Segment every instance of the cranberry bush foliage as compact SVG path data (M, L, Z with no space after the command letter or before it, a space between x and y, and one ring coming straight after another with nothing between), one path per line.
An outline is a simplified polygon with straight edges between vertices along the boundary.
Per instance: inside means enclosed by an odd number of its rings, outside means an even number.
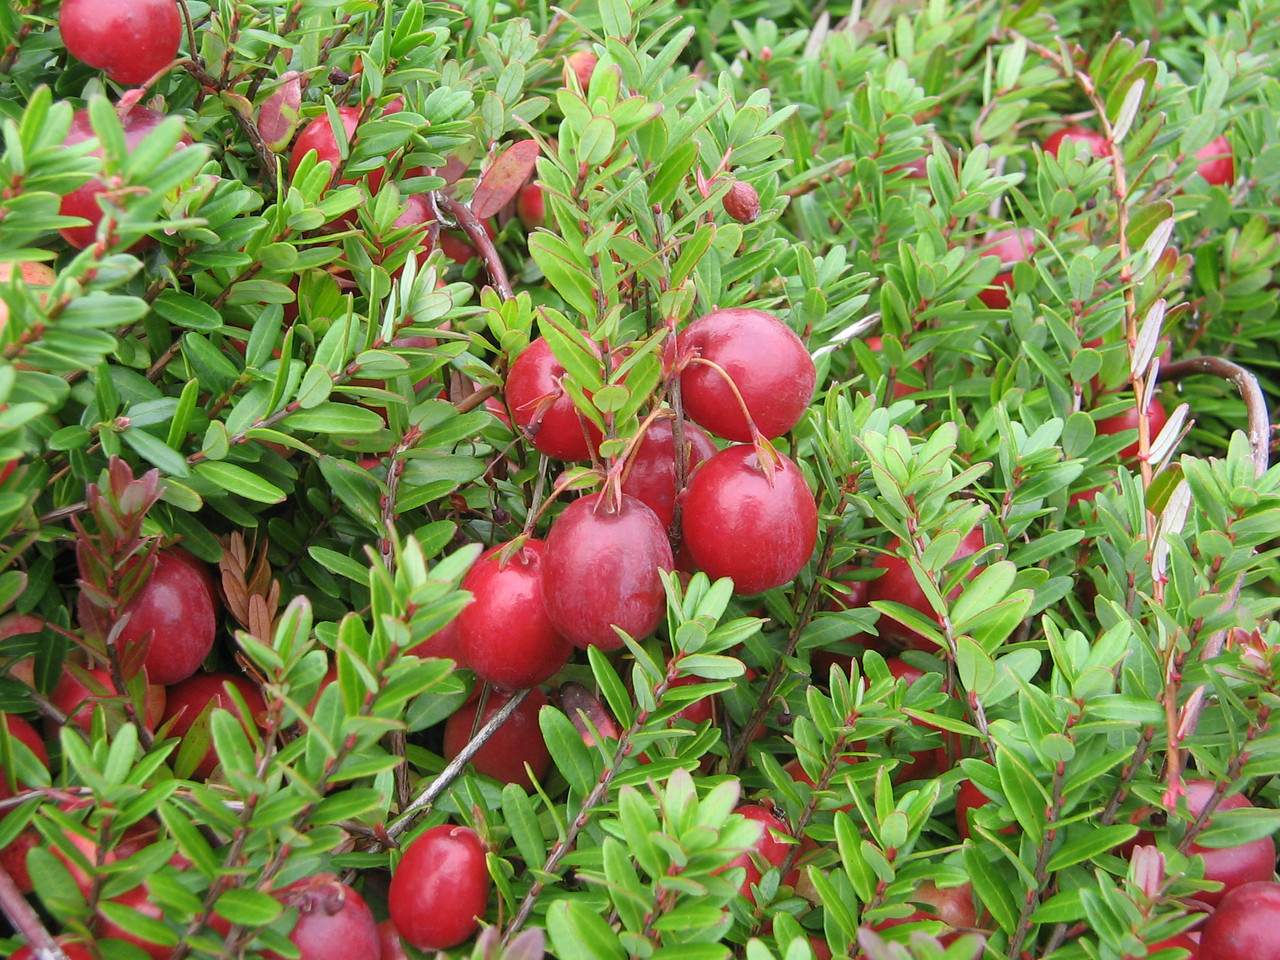
M1280 474L1268 468L1280 253L1280 4L1073 2L669 3L611 0L571 7L410 1L184 2L180 58L143 91L122 89L62 49L54 0L29 0L0 9L0 262L47 262L53 286L5 280L0 383L0 601L44 626L4 640L0 708L51 722L52 775L11 735L0 736L10 786L0 846L34 825L42 838L29 857L40 918L53 932L83 933L108 914L173 957L289 954L295 918L269 892L317 871L345 872L381 916L398 841L449 820L480 831L494 886L477 955L537 953L536 929L557 958L807 959L819 943L837 956L997 957L1132 958L1184 926L1204 868L1190 845L1229 847L1276 831L1280 742L1269 723L1280 689L1276 601ZM799 425L772 444L798 463L819 503L818 549L795 582L757 597L734 596L730 581L668 578L666 623L617 654L579 653L557 674L539 720L555 766L531 792L445 763L439 729L474 685L451 661L410 655L466 605L459 581L482 548L546 529L573 496L609 484L657 404L680 405L667 345L694 318L729 305L772 311L800 335L817 364L818 395ZM208 664L245 673L262 687L269 710L259 731L218 710L179 743L139 725L141 684L126 679L83 737L47 699L78 645L76 544L88 536L118 565L174 541L221 569L225 627ZM596 461L565 465L537 453L503 404L506 371L535 335L548 339L578 414L601 433ZM946 888L970 881L979 906L973 935L941 947L937 920L880 929L892 948L858 930L906 915L924 879ZM770 797L794 834L787 857L743 896L739 856L761 832L735 805ZM886 553L904 561L934 616L886 597L848 610L834 600ZM97 176L107 185L94 242L81 251L59 239L61 199ZM1012 265L1007 308L978 298L1003 269L987 237L1011 226L1033 231L1033 255ZM871 637L890 620L922 635L914 685L894 679ZM1254 799L1254 808L1195 818L1176 802L1188 773ZM304 124L359 113L331 159L290 154ZM1109 155L1038 145L1067 121L1109 136ZM119 116L138 101L170 117L129 153ZM1194 155L1225 131L1235 178L1210 186ZM953 810L962 779L989 797L962 843ZM513 213L528 177L541 186L546 224L528 230ZM1155 812L1161 858L1117 854ZM154 841L117 860L114 845L146 817L160 822ZM212 741L223 771L209 783L184 780ZM97 141L63 146L79 108L87 109ZM153 916L110 902L145 881ZM741 182L759 195L754 220L724 199ZM600 58L584 84L566 57L586 49ZM1171 412L1163 430L1141 414L1155 395ZM423 202L432 220L396 225L410 203ZM676 716L715 693L711 720ZM923 752L936 757L921 779L900 775ZM608 712L579 712L572 681ZM103 941L104 957L141 956L123 941ZM117 606L137 584L126 577L103 595ZM948 563L975 528L985 546Z

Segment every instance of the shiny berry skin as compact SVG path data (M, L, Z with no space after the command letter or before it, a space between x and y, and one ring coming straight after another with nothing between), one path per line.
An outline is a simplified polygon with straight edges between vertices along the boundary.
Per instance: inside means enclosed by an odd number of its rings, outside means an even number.
M713 580L731 576L738 594L755 594L788 583L801 571L813 553L817 536L817 503L797 465L781 453L770 477L763 468L754 445L745 444L728 447L702 463L693 475L682 499L684 542L696 563Z
M391 879L387 901L391 918L403 939L419 950L429 951L448 949L462 943L475 933L486 910L490 884L484 848L477 834L467 827L444 824L429 829L414 839L404 851Z
M150 683L167 686L180 682L195 673L212 649L217 625L218 604L211 575L204 563L179 547L158 551L156 567L147 581L138 591L124 610L132 616L117 638L123 652L151 631L152 635L143 665ZM82 592L78 602L78 613L82 627L101 635L107 632L104 611L90 603Z
M526 762L539 782L544 779L551 766L551 757L543 738L538 720L539 710L548 703L541 689L534 688L510 716L472 758L471 764L480 773L504 783L515 783L527 789L532 789L532 782L525 768ZM473 728L477 729L500 709L511 695L493 690L488 697L482 719L478 725L475 720L479 704L479 699L469 700L445 721L443 755L447 760L457 756L470 740Z
M330 125L328 112L316 116L305 126L295 142L290 155L289 173L291 179L307 153L316 150L318 161L329 161L336 168L342 161L341 153ZM355 136L361 113L361 108L344 106L337 109L347 143ZM381 185L384 174L382 170L376 170L367 175L370 193L376 193ZM338 184L347 185L358 183L360 178L343 178Z
M599 430L584 417L580 416L570 397L559 384L566 370L555 358L547 341L541 337L532 341L519 355L512 364L506 380L506 397L517 426L535 449L553 458L569 461L589 460L602 438Z
M1204 926L1199 946L1198 960L1280 960L1280 938L1275 934L1280 925L1280 884L1268 880L1246 883L1227 894Z
M62 198L59 213L65 216L82 217L90 222L85 226L61 228L59 232L68 243L79 249L86 249L96 242L97 228L103 217L103 211L97 198L108 189L101 179L95 177ZM165 119L165 115L140 105L136 105L121 117L127 152L132 153L143 140ZM96 137L90 121L87 109L81 109L74 114L64 145L69 146ZM154 245L155 241L145 236L129 249L134 252ZM178 144L179 148L190 145L193 141L185 133ZM90 155L103 156L100 147Z
M622 491L640 500L651 508L665 529L670 526L674 517L674 508L677 495L676 484L673 420L666 418L660 418L651 423L635 450L622 484ZM686 482L696 465L718 452L715 444L701 428L686 420L682 430L684 445L686 452Z
M1029 260L1034 252L1036 239L1034 231L1028 228L999 230L991 234L979 252L985 256L997 256L1002 264L1009 265L1021 261ZM978 293L979 300L988 307L994 309L1004 309L1010 306L1009 291L1013 282L1012 269L999 272L989 286Z
M868 592L869 601L895 601L909 606L940 624L941 620L934 611L906 560L886 552L876 558L872 567L884 570L884 574L870 582ZM936 652L936 645L919 633L886 616L881 616L877 624L877 629L881 638L902 648ZM952 562L971 556L986 546L981 529L976 527L961 542L952 558ZM954 600L961 593L958 585L947 599ZM889 543L888 548L893 551L900 543L896 538ZM977 574L976 569L970 573L970 579Z
M1055 131L1044 140L1043 147L1045 152L1058 158L1063 141L1069 140L1076 144L1076 153L1078 157L1082 155L1083 149L1087 147L1094 159L1109 157L1111 153L1110 143L1102 133L1077 125L1071 125Z
M457 618L459 638L464 660L479 678L503 689L513 690L536 686L555 674L566 662L573 648L557 631L544 610L542 570L545 545L541 540L529 539L504 562L502 554L509 544L496 546L483 553L463 579L461 587L473 595L473 600Z
M170 687L164 718L164 723L173 722L169 730L169 736L184 737L209 704L213 703L212 709L230 710L240 716L239 709L226 689L226 684L231 684L243 698L250 712L250 717L241 717L243 726L259 725L267 710L263 696L257 685L244 676L227 673L200 673ZM203 780L211 776L219 761L214 747L211 741L206 753L191 774L191 778Z
M175 59L181 42L182 22L176 0L64 0L59 11L59 28L68 53L87 64L104 71L111 80L124 86L135 86L144 83Z
M680 381L685 414L714 435L743 443L754 439L743 413L743 404L763 438L779 437L793 428L807 409L815 391L816 371L808 350L792 329L772 314L749 308L724 308L698 318L677 336L677 355L682 358L689 355L716 364L720 371L705 363L691 362L682 370ZM725 377L726 373L741 396L741 404Z
M105 667L95 667L87 670L91 683L88 687L75 672L65 670L50 695L50 701L67 716L68 721L88 732L91 727L94 710L99 701L120 701L110 670ZM164 714L167 698L166 688L155 684L148 684L144 700L143 725L153 732Z
M109 919L99 906L97 933L100 937L124 940L139 948L153 960L166 960L172 954L173 945L167 946L150 940L146 940L126 927L122 927ZM163 920L163 910L153 902L145 886L139 886L118 896L112 898L111 902L127 907L153 920Z
M595 493L574 501L555 519L547 536L542 570L544 602L549 619L570 643L584 649L593 645L608 652L624 646L615 625L637 641L648 637L657 627L665 612L665 593L658 570L673 570L674 560L664 526L650 507L623 493L615 510L602 493Z
M516 211L521 224L530 232L546 224L546 212L544 195L542 186L537 183L529 183L521 189L517 196L516 203Z
M368 960L379 956L379 939L376 922L371 911L359 893L332 874L321 873L298 881L277 891L274 895L287 908L297 908L298 918L288 938L300 951L299 960ZM277 957L272 953L265 953L264 957Z
M1269 881L1273 878L1276 859L1276 846L1271 835L1235 847L1209 848L1193 843L1187 854L1191 856L1202 856L1204 863L1204 879L1221 882L1223 886L1222 890L1198 892L1195 898L1211 905L1220 905L1232 890L1255 881ZM1187 810L1189 818L1198 818L1216 790L1213 781L1189 778L1186 782L1187 792ZM1242 794L1225 797L1215 808L1215 812L1249 808L1254 805ZM1208 823L1214 822L1211 814Z
M379 951L378 960L409 960L403 939L400 935L392 919L388 917L378 923L377 928L379 940Z
M1139 419L1136 406L1132 406L1123 413L1115 416L1099 419L1095 424L1096 435L1112 435L1131 430L1136 432L1139 427ZM1159 400L1153 397L1148 405L1147 412L1149 427L1149 441L1155 441L1168 419L1167 412ZM1116 454L1121 461L1131 461L1138 456L1140 441L1136 440Z
M423 658L439 658L452 659L460 667L466 668L466 664L459 632L459 618L456 617L420 643L410 648L406 653Z
M1233 154L1230 142L1225 135L1221 135L1195 153L1195 158L1201 161L1197 168L1197 173L1209 184L1215 186L1226 186L1235 180L1235 168Z
M743 804L734 811L750 820L761 823L764 829L760 839L751 850L745 851L730 861L726 868L741 867L746 868L746 874L739 891L754 904L755 898L752 887L760 882L765 871L771 868L780 867L785 860L790 844L778 837L790 837L788 825L768 807L758 804Z

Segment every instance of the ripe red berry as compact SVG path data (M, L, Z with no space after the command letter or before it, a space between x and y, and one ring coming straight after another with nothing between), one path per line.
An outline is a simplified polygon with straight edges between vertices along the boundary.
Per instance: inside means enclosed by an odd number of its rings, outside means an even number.
M648 637L657 627L665 611L665 593L658 570L673 570L674 560L664 525L647 505L624 493L614 508L602 493L595 493L572 502L553 523L547 537L542 570L544 603L548 617L565 638L582 649L593 645L609 652L624 645L614 626L638 640Z
M553 354L547 341L541 337L532 341L513 362L506 381L507 400L518 427L536 450L556 459L571 461L590 459L602 438L599 430L577 411L569 395L562 388L560 382L566 371Z
M1235 180L1235 168L1233 154L1230 142L1225 135L1221 135L1195 153L1195 157L1202 162L1197 166L1197 172L1209 185L1227 185Z
M123 940L132 944L140 949L153 960L167 960L173 950L173 944L166 945L145 938L128 926L123 926L110 919L99 903L97 932L100 937ZM109 902L131 909L153 920L162 921L164 917L163 909L154 902L145 886L139 886L112 898Z
M231 711L241 718L242 725L247 729L260 724L259 718L266 713L267 708L259 687L244 676L226 673L201 673L169 688L167 705L163 722L172 722L169 735L184 738L193 724L207 708ZM190 776L196 779L208 779L220 761L211 741L208 748ZM243 698L250 712L248 717L241 716L231 696L226 689L226 684L231 684Z
M1280 925L1280 884L1268 880L1246 883L1227 894L1204 926L1199 947L1199 960L1280 960L1280 938L1275 934Z
M99 203L99 197L108 191L101 179L95 177L62 198L59 213L64 216L80 217L89 221L88 225L60 228L59 233L71 245L80 249L86 249L95 243L98 226L103 217L103 210ZM142 141L165 119L164 115L141 105L135 105L121 117L127 152L132 153ZM95 137L87 109L81 109L74 114L64 145L69 146ZM154 240L146 236L129 248L134 252L154 245ZM190 145L193 141L185 133L179 143L179 148ZM103 156L100 148L92 152L92 156ZM115 0L108 0L115 6Z
M682 372L680 382L685 413L711 433L730 440L745 442L753 440L742 406L764 438L775 438L794 428L813 398L816 380L815 366L803 342L786 324L772 314L749 308L724 308L700 317L679 334L676 347L680 357L692 356L711 363L689 362ZM726 375L737 389L741 402L726 379Z
M379 956L379 940L376 921L360 894L332 874L318 874L298 881L276 892L275 896L288 908L297 908L298 918L288 938L299 949L299 960L368 960ZM263 954L275 958L276 954Z
M543 188L539 183L529 183L522 188L517 196L516 205L517 216L526 231L531 231L546 224L546 209Z
M548 679L564 665L573 649L569 642L561 636L545 612L542 572L545 543L530 538L504 562L502 554L510 544L496 546L483 553L463 579L461 588L472 593L473 599L457 618L459 639L465 661L478 677L500 688L512 690L535 686Z
M1100 419L1094 424L1097 435L1112 435L1132 430L1138 430L1139 420L1136 406L1130 406L1124 413ZM1154 441L1168 420L1167 412L1159 400L1153 397L1148 405L1147 412L1149 427L1149 440ZM1118 453L1118 458L1123 461L1132 461L1139 453L1139 442L1136 440Z
M316 116L305 126L295 142L290 155L289 173L292 178L305 156L312 150L316 151L318 161L328 161L336 166L343 161L327 112ZM342 123L345 141L349 143L356 133L362 111L359 107L337 107L339 118ZM376 193L380 187L385 172L379 169L367 175L370 193ZM360 178L343 178L338 184L347 185L358 183Z
M144 83L175 59L181 41L182 23L176 0L63 0L59 13L59 28L68 53L87 64L104 71L111 80L126 87Z
M1043 141L1043 150L1057 158L1063 142L1069 140L1076 144L1076 152L1079 157L1086 147L1094 158L1110 157L1111 152L1110 143L1102 133L1077 125L1069 125L1053 132Z
M771 475L763 468L754 445L745 444L728 447L702 463L694 473L682 501L684 542L697 565L713 580L731 576L738 594L755 594L784 584L794 579L811 557L817 538L817 504L798 465L781 453Z
M57 942L68 960L98 960L97 956L91 952L83 943L66 941L62 938L58 938ZM11 955L10 960L38 960L37 955L31 946L24 946Z
M89 685L85 684L77 674L69 670L64 671L50 695L50 701L67 716L68 721L88 732L91 727L94 710L99 701L120 701L110 670L105 667L87 669ZM154 730L164 714L167 698L166 687L148 683L144 700L143 723L148 730Z
M755 898L752 887L758 884L768 869L781 866L785 859L790 845L784 838L790 836L788 825L769 808L759 804L743 804L734 811L749 819L761 823L764 828L760 838L751 850L745 851L730 861L726 868L743 867L747 871L739 891L754 904Z
M180 682L195 673L212 649L216 631L218 605L212 579L206 566L184 550L175 547L157 552L156 566L150 577L125 608L131 618L117 638L117 645L123 654L149 631L152 636L143 665L150 683L166 686ZM105 635L108 629L103 610L89 602L82 592L77 603L81 625L94 634Z
M904 604L933 619L940 624L941 620L933 609L906 560L886 552L875 559L873 567L883 569L886 573L869 583L868 596L870 601L894 601ZM904 648L936 652L936 646L921 634L886 616L882 616L876 626L881 638ZM952 558L952 562L972 555L986 546L981 529L976 527L961 542ZM947 598L953 600L961 594L958 585ZM898 546L899 541L895 538L887 545L891 551ZM969 575L975 577L976 570Z
M378 923L377 928L379 939L379 951L378 960L410 960L402 938L392 919L388 917Z
M995 256L1009 268L1001 271L992 281L991 285L978 293L979 300L988 307L994 309L1004 309L1010 306L1009 291L1013 284L1012 264L1030 259L1035 249L1035 232L1028 228L1002 230L992 233L980 251L984 256Z
M490 884L484 848L477 834L467 827L444 824L429 829L414 839L404 851L391 878L387 901L391 918L401 937L419 950L430 951L449 949L465 941L475 933L486 910Z
M541 689L534 688L512 714L477 752L471 762L477 771L504 783L516 783L528 789L532 789L532 781L525 767L527 763L534 777L542 781L550 769L551 757L543 738L538 720L539 710L548 703ZM478 699L471 699L448 718L444 731L443 754L446 759L454 758L470 740L473 729L477 729L490 719L509 698L510 694L495 690L489 694L481 720L477 723Z
M634 453L622 484L622 491L645 503L654 511L665 529L673 522L676 497L675 449L672 419L660 418L650 424ZM710 437L695 424L685 420L682 431L686 455L686 482L696 465L715 454L718 450Z

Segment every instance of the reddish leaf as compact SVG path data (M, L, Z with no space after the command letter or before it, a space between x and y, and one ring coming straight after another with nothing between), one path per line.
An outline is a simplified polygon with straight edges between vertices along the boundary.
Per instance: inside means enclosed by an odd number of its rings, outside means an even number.
M491 217L512 200L533 171L541 149L535 140L527 139L513 144L484 172L475 191L471 205L473 213L480 219Z

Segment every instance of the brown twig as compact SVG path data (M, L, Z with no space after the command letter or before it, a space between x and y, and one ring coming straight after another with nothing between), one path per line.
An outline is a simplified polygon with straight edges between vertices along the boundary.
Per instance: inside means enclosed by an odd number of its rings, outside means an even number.
M492 284L504 301L514 298L513 289L495 246L481 222L467 205L451 197L435 193L435 201L439 208L465 232L469 240L481 255L484 265Z
M7 870L0 864L0 909L9 920L15 930L23 935L38 960L69 960L55 941L33 908L18 889Z

